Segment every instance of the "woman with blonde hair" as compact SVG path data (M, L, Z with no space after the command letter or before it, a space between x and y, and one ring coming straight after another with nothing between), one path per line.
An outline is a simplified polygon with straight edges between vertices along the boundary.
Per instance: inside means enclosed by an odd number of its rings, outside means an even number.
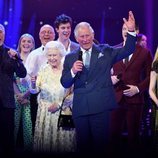
M158 46L153 60L151 73L150 74L150 79L149 90L149 94L154 104L153 109L153 116L154 118L153 117L154 122L153 123L154 127L153 131L154 129L154 138L153 142L154 141L155 148L157 151L158 147Z
M19 133L21 130L19 129L22 129L22 137L24 137L19 139L24 141L22 141L22 147L24 151L31 151L32 149L32 142L33 138L32 131L32 125L30 107L30 99L29 84L26 76L24 79L17 77L15 74L14 86L14 90L16 107L14 112L15 116L14 115L15 124L14 137L15 143L15 147L19 146L18 145L19 140L18 137ZM35 47L35 42L33 37L31 34L25 33L20 37L17 50L18 50L19 55L21 58L24 65L27 58L30 53Z

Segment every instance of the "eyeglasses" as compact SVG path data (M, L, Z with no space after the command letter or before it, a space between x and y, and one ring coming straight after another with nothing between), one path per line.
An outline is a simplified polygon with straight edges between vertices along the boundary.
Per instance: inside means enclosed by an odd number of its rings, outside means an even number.
M53 34L53 32L51 31L42 31L41 34Z

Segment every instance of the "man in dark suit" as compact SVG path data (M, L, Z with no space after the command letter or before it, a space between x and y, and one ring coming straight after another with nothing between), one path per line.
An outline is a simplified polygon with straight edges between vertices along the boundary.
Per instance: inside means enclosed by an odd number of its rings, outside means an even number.
M15 72L18 77L23 78L26 76L26 70L20 59L17 55L17 52L16 52L9 48L4 44L5 34L5 30L4 26L0 24L0 153L7 155L8 154L13 153L14 145L14 110L15 106L14 93L13 84L14 74Z
M77 50L67 55L65 59L63 72L61 79L61 83L66 89L74 84L74 90L73 107L72 112L75 126L77 134L77 142L78 148L80 153L97 153L97 155L102 153L106 150L106 146L108 137L109 123L109 114L110 110L117 107L117 102L116 104L113 86L111 80L111 76L110 71L113 64L129 55L135 50L135 34L134 30L135 26L135 20L132 12L130 10L128 20L124 19L130 33L128 34L127 41L125 47L121 48L115 49L107 45L96 45L93 43L94 37L94 31L90 24L86 22L82 22L78 24L75 28L74 32L76 40L80 45L80 49ZM90 57L90 62L89 64L87 58L88 52ZM83 61L80 61L82 57ZM134 35L129 35L133 33Z
M144 92L148 89L149 85L149 78L151 69L152 57L150 52L148 49L141 47L138 43L134 52L134 53L130 55L127 64L125 59L116 63L113 67L113 71L112 80L115 88L115 92L118 105L119 105L118 108L113 110L111 116L111 125L110 129L111 139L111 144L115 150L119 148L120 146L123 131L127 126L128 138L128 149L134 151L132 150L138 149L137 148L139 144L140 129L142 114L144 106ZM128 29L124 23L122 29L122 34L124 41L122 44L116 46L118 47L123 46L127 39L127 33Z

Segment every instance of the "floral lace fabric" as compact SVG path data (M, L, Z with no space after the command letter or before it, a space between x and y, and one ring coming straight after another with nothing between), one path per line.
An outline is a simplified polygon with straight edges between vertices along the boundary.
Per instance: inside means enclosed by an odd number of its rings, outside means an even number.
M75 130L73 129L67 130L57 129L57 125L59 114L59 110L54 113L49 112L48 109L49 106L54 103L58 103L60 106L65 95L66 91L62 86L60 82L60 80L62 69L59 73L54 73L51 67L48 64L46 65L40 69L37 79L36 84L40 91L39 95L38 96L38 109L37 113L35 129L34 138L34 150L37 152L47 152L45 153L55 152L59 153L66 152L74 152L76 147L75 136Z

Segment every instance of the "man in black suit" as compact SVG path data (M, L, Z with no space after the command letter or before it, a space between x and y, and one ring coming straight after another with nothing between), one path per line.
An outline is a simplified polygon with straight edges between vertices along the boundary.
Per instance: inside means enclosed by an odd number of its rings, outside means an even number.
M135 50L136 33L134 32L135 26L135 20L132 12L130 10L128 20L123 19L127 26L129 31L126 44L123 48L115 49L107 45L96 45L93 43L94 37L94 31L90 24L86 22L82 22L78 24L75 28L74 32L76 40L79 43L80 47L79 49L69 54L65 57L63 73L62 72L61 83L65 88L71 87L74 83L74 90L73 107L72 112L75 126L77 134L77 142L78 148L80 153L95 154L104 154L108 140L109 120L109 116L110 110L117 107L114 91L111 79L111 68L113 64L122 59L126 57L130 54ZM89 52L90 63L89 64L87 56ZM83 61L80 61L82 57Z
M19 57L18 56L17 52L9 48L4 44L5 34L5 30L4 26L0 24L0 153L4 154L8 154L13 153L14 145L14 110L15 106L14 93L13 84L14 74L15 72L18 77L23 78L26 76L26 70Z

